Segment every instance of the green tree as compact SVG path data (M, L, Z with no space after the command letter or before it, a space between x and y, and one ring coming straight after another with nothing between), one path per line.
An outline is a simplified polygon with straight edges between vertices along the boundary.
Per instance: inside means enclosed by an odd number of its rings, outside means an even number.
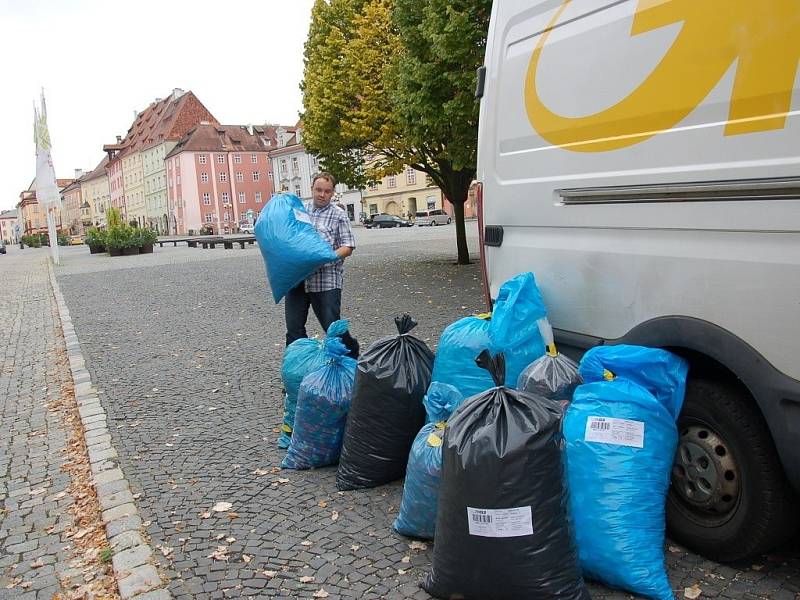
M428 174L455 208L458 264L469 263L464 221L464 206L475 172L478 107L474 94L477 68L482 64L492 0L316 0L305 52L304 99L305 142L309 150L319 155L323 165L343 181L358 187L409 166Z

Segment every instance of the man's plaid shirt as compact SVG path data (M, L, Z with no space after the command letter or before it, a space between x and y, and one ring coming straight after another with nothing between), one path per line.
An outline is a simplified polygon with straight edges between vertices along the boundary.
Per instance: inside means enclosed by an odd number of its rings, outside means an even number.
M323 208L315 208L313 201L309 201L304 204L310 216L312 224L322 236L335 250L343 246L355 248L355 241L346 212L335 206L332 202ZM321 266L305 280L305 291L310 292L318 292L343 288L343 260L339 259Z

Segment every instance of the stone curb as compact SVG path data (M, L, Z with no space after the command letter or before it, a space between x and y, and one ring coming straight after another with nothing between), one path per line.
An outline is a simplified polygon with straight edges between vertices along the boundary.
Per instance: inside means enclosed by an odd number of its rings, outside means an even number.
M57 282L52 262L48 261L49 278L57 306L66 347L78 410L84 430L84 440L89 451L89 459L107 538L113 550L112 567L122 600L146 600L150 599L169 600L173 598L159 574L153 560L154 552L142 534L142 521L127 480L120 467L118 455L112 443L105 412L96 390L92 383L69 312Z

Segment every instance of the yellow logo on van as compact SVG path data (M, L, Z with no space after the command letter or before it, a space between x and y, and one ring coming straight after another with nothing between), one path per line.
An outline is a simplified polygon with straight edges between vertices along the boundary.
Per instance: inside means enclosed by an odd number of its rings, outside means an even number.
M679 22L684 24L671 47L647 78L629 95L606 110L584 117L567 117L554 113L544 105L537 90L536 75L547 39L571 0L565 0L539 41L530 61L525 83L525 101L528 117L535 130L550 143L578 152L600 152L631 146L672 128L694 110L717 84L734 62L736 71L724 135L735 135L783 128L790 109L793 86L800 57L800 3L795 0L639 0L632 27L631 36Z

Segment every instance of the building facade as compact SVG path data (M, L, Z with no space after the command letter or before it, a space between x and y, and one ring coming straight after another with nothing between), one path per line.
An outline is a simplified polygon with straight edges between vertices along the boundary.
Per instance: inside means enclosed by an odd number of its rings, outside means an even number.
M443 195L440 189L434 185L426 174L407 166L402 173L384 177L381 181L367 187L363 195L362 202L363 212L367 215L382 213L413 219L418 211L435 210L443 210Z
M274 193L272 167L268 152L275 144L275 127L231 126L203 122L188 132L165 157L168 207L170 218L170 233L182 235L195 233L204 227L218 233L236 232L243 222L253 222Z
M18 243L20 235L17 233L22 231L22 227L18 229L17 209L0 211L0 239L6 244L14 244Z
M70 235L79 235L83 233L83 226L81 212L81 206L83 203L80 178L83 177L83 171L75 169L75 179L73 182L61 189L62 209L62 225L65 232Z
M104 157L103 159L92 172L84 176L81 181L81 193L85 204L87 204L89 225L97 227L106 227L106 212L110 205L109 180L106 172L106 168L108 161L108 157Z
M186 92L176 87L167 98L158 98L141 113L136 113L134 121L124 138L118 138L117 143L103 146L109 157L108 170L111 204L121 209L126 220L141 226L150 226L162 233L169 230L169 212L167 204L165 157L186 133L201 122L218 123L214 117L191 91Z

